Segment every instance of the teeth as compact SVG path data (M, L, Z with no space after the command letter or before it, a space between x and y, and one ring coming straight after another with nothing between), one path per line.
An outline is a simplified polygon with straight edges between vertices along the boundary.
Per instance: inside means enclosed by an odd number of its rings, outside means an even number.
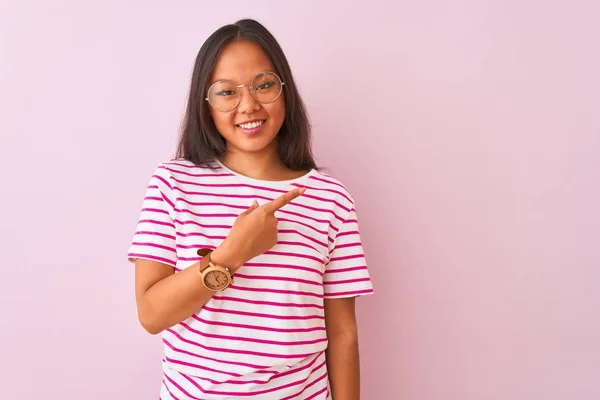
M263 121L257 121L253 122L244 124L239 124L239 126L245 129L252 129L257 127L263 124L265 122Z

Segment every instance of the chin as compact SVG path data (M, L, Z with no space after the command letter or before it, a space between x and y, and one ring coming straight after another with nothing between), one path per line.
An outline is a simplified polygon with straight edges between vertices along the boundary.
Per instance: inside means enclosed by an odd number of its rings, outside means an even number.
M272 146L276 147L276 143L272 143L276 140L277 135L270 132L261 132L254 136L248 136L240 131L238 128L235 128L235 134L231 136L232 140L228 140L233 147L249 151L260 151Z
M268 142L257 141L253 143L238 143L232 141L231 146L239 151L246 152L259 152L264 151L271 146L272 141Z

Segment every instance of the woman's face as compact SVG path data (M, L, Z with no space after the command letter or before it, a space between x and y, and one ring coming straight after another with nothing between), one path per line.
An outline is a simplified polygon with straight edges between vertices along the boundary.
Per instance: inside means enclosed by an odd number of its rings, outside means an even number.
M241 153L273 152L277 154L277 142L276 137L284 121L285 115L284 92L274 102L266 104L259 103L250 93L249 86L241 87L241 96L239 104L234 110L226 112L220 112L209 106L211 114L217 129L226 140L228 152ZM258 73L275 70L269 58L259 45L251 41L237 41L228 45L223 49L211 76L210 84L220 80L230 80L236 85L249 84Z

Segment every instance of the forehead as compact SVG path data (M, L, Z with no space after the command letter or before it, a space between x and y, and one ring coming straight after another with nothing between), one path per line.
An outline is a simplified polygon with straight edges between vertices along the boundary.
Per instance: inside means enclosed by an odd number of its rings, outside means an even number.
M266 70L275 71L270 59L261 47L253 41L236 41L227 45L222 51L211 76L211 82L224 79L231 80L238 83L247 83L257 74Z

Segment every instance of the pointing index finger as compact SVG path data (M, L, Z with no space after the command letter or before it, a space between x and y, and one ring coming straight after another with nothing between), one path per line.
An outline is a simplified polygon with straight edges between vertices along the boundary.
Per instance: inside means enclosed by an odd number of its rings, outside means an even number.
M296 188L284 194L277 198L272 201L265 204L262 206L269 212L273 212L273 213L289 203L301 195L306 191L306 188Z

